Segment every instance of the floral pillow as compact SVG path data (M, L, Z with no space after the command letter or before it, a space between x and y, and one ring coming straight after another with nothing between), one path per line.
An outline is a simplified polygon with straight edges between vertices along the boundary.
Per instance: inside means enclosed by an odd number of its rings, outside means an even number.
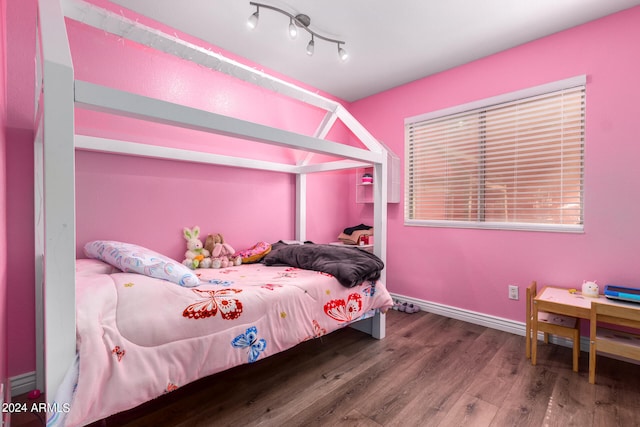
M87 257L101 260L125 272L133 272L169 281L185 287L192 287L200 285L200 281L193 271L180 263L172 259L146 248L133 244L114 241L108 241L98 240L85 244L84 251Z

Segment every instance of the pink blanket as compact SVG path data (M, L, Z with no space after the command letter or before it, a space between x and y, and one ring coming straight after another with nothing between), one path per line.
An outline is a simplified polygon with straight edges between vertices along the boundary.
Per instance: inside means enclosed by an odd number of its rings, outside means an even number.
M217 270L209 269L196 270L204 284L195 288L184 288L169 282L133 273L96 274L77 274L77 341L80 363L78 384L66 422L67 426L83 425L131 408L200 378L245 363L251 363L292 347L301 342L333 331L363 317L370 316L373 309L386 310L392 306L392 300L383 284L368 282L353 288L345 288L333 277L324 273L288 267L267 267L258 263Z

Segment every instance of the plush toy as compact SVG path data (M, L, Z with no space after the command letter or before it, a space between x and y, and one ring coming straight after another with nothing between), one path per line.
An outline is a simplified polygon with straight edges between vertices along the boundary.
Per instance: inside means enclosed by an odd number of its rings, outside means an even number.
M242 264L242 258L234 255L235 251L232 246L224 242L223 236L219 233L212 235L208 235L205 242L205 249L209 251L212 260L211 267L214 268L225 268L229 266L236 266Z
M271 245L266 242L262 241L257 243L251 247L243 250L239 250L235 255L240 257L242 259L242 263L246 264L258 262L271 251Z
M186 266L192 269L201 268L207 268L211 267L212 260L211 260L209 251L203 248L203 244L199 238L200 229L197 225L191 229L185 227L183 230L183 235L187 242L187 250L185 253L185 259L182 263Z
M583 281L582 290L582 295L587 297L598 298L599 296L599 287L596 281L585 281L587 280Z

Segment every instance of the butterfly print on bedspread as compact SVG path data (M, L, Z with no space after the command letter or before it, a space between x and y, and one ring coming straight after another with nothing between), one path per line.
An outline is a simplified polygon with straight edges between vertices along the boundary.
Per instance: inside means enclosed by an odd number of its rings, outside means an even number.
M266 340L262 338L258 340L257 333L257 328L253 326L246 329L244 334L239 335L232 340L231 345L235 348L243 349L244 348L248 349L248 362L251 363L255 362L266 348L267 344Z
M113 350L112 349L112 354L116 356L119 363L120 362L121 362L126 352L126 351L119 346L115 346Z
M372 297L375 295L376 291L375 285L376 285L375 281L371 281L364 287L363 291L362 291L365 296Z
M320 336L326 335L327 331L325 328L323 328L320 326L318 321L314 319L313 322L312 322L315 333L315 338L322 337Z
M276 278L275 276L274 280L292 278L296 278L297 276L297 272L293 271L286 271L282 272L278 272Z
M218 279L212 279L208 280L208 283L216 285L225 286L230 286L235 282L233 281L224 280Z
M183 312L184 317L195 319L201 319L215 316L219 311L222 318L226 320L233 320L238 318L241 314L243 310L243 304L235 296L242 291L238 289L204 290L192 289L192 291L202 299L188 306Z
M305 338L304 341L322 337L323 336L327 333L326 329L321 327L318 321L314 319L313 321L312 319L312 325L314 332L314 334Z
M349 322L359 317L362 309L362 296L356 292L349 295L347 300L339 299L332 300L324 305L324 312L330 317L340 322Z

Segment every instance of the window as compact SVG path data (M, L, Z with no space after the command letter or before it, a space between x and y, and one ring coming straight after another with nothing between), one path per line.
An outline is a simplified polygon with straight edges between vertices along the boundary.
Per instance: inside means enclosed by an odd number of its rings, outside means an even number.
M585 109L585 77L575 78L405 120L406 150L405 209L405 224L412 225L564 231L583 231L583 165Z

